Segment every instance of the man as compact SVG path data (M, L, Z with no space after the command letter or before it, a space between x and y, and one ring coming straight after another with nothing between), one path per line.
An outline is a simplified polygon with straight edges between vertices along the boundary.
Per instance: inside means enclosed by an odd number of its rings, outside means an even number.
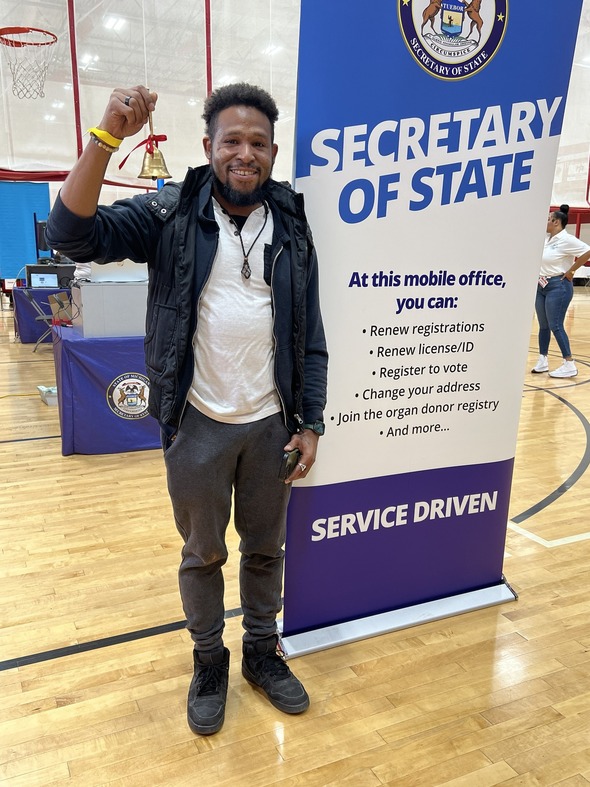
M205 102L206 135L203 142L209 165L189 170L183 184L168 183L158 192L96 207L109 158L123 139L140 131L155 108L157 96L141 86L113 91L100 125L91 131L91 140L67 178L47 222L47 242L75 260L107 262L124 258L147 263L150 271L145 342L146 366L150 381L149 410L160 421L169 489L177 527L184 540L179 576L182 601L194 645L194 673L188 696L188 722L194 733L213 734L224 722L230 652L224 646L223 566L228 556L225 541L233 490L235 526L240 537L240 587L244 629L242 667L244 677L263 692L274 706L287 713L300 713L310 705L306 691L277 652L276 617L281 607L286 510L292 481L306 476L315 461L326 396L327 354L319 305L317 261L301 197L270 178L275 157L274 124L279 114L273 98L262 89L242 83L219 88ZM283 484L277 479L283 451L300 450L298 462Z

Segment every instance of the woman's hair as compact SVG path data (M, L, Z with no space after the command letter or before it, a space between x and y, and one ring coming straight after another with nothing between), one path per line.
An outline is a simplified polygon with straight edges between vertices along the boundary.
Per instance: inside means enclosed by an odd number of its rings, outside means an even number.
M553 211L552 215L561 223L562 228L566 227L568 223L569 205L565 204L561 204L558 210Z
M274 125L278 118L278 108L272 96L262 88L242 82L221 87L216 90L205 100L203 118L206 124L205 132L211 139L215 136L217 117L222 110L235 106L249 106L258 110L268 118L271 126L271 137L274 141Z

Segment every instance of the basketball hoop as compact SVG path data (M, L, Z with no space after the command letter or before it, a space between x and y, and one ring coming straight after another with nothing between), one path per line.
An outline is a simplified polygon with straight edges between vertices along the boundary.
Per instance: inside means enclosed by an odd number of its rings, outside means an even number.
M44 97L44 86L47 70L54 51L53 46L57 41L57 36L50 32L41 29L29 27L6 27L0 29L0 41L12 74L13 81L12 92L17 98L31 98Z

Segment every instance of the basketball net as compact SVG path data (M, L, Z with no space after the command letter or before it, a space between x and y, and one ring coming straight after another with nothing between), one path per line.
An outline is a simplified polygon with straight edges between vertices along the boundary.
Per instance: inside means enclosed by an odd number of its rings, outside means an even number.
M18 99L44 97L44 85L48 67L54 53L53 45L57 42L57 36L50 32L35 28L25 27L9 27L0 29L0 42L10 69L13 81L12 92Z

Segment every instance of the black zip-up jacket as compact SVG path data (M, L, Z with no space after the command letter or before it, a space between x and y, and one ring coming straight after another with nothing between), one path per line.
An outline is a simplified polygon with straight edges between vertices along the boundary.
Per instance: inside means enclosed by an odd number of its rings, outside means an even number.
M78 262L110 262L126 258L148 263L149 277L145 345L146 370L150 381L149 412L160 421L165 445L177 430L192 379L194 363L192 342L197 320L197 304L203 287L209 276L217 248L219 229L214 219L210 169L207 165L189 170L183 183L168 182L160 191L118 201L109 206L99 206L94 217L82 219L69 211L58 197L47 221L46 238L49 246ZM274 227L272 246L266 246L264 252L264 277L271 288L273 313L274 375L287 429L293 434L305 423L322 420L326 401L327 363L328 357L319 304L317 257L304 211L302 195L295 193L288 185L268 180L265 196L273 215Z

